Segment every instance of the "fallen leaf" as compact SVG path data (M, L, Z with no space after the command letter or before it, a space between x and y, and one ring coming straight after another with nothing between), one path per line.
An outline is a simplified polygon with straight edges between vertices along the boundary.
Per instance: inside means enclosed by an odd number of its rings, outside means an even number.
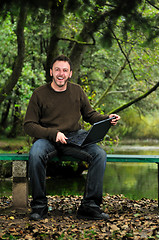
M111 225L111 229L114 231L117 231L121 229L115 225Z

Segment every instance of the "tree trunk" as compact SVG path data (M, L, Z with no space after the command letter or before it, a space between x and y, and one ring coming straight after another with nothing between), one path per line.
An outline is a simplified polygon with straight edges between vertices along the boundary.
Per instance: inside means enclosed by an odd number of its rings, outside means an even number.
M60 32L61 21L63 18L63 9L64 3L59 1L59 3L58 7L53 5L51 8L50 12L51 18L51 34L50 41L47 53L47 57L45 69L46 71L46 80L48 83L51 79L50 74L50 66L53 59L54 58L58 55L58 44Z
M18 53L15 62L12 74L11 75L5 84L1 87L0 92L0 105L9 93L10 95L10 93L16 84L21 74L22 69L24 60L25 45L24 38L24 26L26 21L27 13L25 4L24 2L21 6L21 7L17 24L16 33L17 37L18 49Z
M93 40L93 35L98 29L101 24L103 24L104 19L108 16L108 12L104 12L102 13L98 12L94 17L86 22L85 23L81 32L79 35L79 39L82 39L83 43L84 42L86 43L84 44L75 43L70 54L70 58L72 62L73 66L73 76L75 76L73 80L73 81L77 83L78 81L79 72L81 63L83 58L83 56L89 45L90 48L90 42L92 39L92 46L95 45L94 38ZM94 12L98 11L99 9L95 7ZM102 6L104 3L103 1ZM86 44L87 43L89 44Z
M1 121L0 126L1 124L1 128L2 134L3 132L7 126L7 120L11 104L11 99L8 99L10 100L4 101L2 113Z
M19 105L20 104L17 104L20 98L20 94L18 86L15 91L15 96L16 96L14 101L13 104L12 117L13 119L11 123L10 123L12 127L10 132L8 136L9 137L13 137L14 139L17 135L22 133L22 122L20 118L21 108Z

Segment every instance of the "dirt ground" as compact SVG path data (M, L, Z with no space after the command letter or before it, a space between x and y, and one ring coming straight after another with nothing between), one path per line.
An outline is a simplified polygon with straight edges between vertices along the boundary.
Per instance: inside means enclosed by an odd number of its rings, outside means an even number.
M102 207L106 213L110 214L110 219L106 221L101 220L95 221L90 220L88 221L77 219L76 212L80 204L82 196L48 196L49 211L48 218L38 221L33 221L29 220L30 208L16 210L12 208L12 199L4 197L0 198L0 239L135 239L159 239L159 213L158 204L156 200L143 199L138 201L128 199L121 195L113 195L115 196L106 195L103 199L103 203Z

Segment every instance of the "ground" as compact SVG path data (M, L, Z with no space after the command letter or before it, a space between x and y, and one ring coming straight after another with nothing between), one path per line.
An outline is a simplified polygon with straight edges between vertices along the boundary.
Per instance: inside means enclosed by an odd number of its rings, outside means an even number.
M103 203L102 207L104 211L110 215L110 219L106 221L101 220L95 221L90 220L88 221L76 219L76 211L80 203L82 196L48 196L49 208L49 213L48 218L40 221L30 221L29 216L30 208L16 210L11 207L12 202L11 198L2 197L0 200L0 225L2 226L0 232L0 239L77 239L148 239L159 239L159 214L158 205L156 200L143 199L138 201L128 199L121 195L119 196L114 196L106 195L103 199Z

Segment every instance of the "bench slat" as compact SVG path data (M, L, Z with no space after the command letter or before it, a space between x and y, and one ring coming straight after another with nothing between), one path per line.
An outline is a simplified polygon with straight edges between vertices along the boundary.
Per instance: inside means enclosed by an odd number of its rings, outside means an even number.
M107 157L108 158L107 161L110 162L136 162L151 163L159 163L159 155L130 155L114 154L108 154Z
M7 160L11 161L18 160L22 160L27 161L29 157L29 154L23 154L11 153L7 153L3 154L4 153L0 154L0 160L6 160L7 162Z
M108 154L107 157L107 161L110 162L134 162L151 163L159 163L159 155L133 155L115 154ZM29 157L29 154L25 153L26 154L8 153L4 154L0 154L0 160L12 161L16 160L23 161L27 161ZM61 160L67 160L71 161L76 159L67 156L63 156ZM52 160L56 161L59 159L56 157Z

